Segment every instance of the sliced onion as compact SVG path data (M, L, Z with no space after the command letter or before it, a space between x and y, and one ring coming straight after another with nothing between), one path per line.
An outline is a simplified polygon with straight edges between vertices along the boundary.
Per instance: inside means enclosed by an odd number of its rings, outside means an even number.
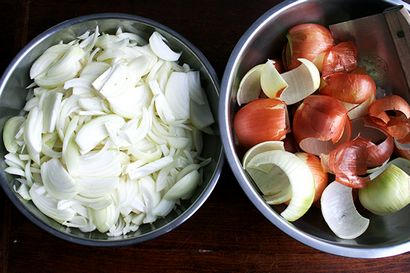
M283 139L289 130L287 123L287 112L286 105L280 101L275 99L258 99L249 103L240 109L236 114L234 120L234 128L240 144L245 147L251 147L259 143L266 141Z
M301 65L294 69L289 71L282 74L281 75L285 81L289 85L282 93L280 97L287 105L293 104L302 100L313 93L319 88L320 82L320 75L318 70L314 64L310 61L306 59L300 58L297 60L300 61Z
M280 215L289 221L294 221L303 216L310 207L313 201L315 190L313 175L309 168L303 161L293 154L285 151L276 150L261 153L253 157L248 164L248 168L253 169L263 169L265 165L270 165L270 168L277 168L281 169L288 179L291 186L292 197L288 206ZM275 183L274 179L271 183Z
M16 141L16 136L18 132L23 125L23 124L26 119L22 116L16 116L9 118L6 122L3 129L3 142L5 147L8 152L13 154L16 153L19 147L18 143Z
M29 191L29 193L33 202L38 209L47 216L51 218L60 223L71 220L75 215L76 213L73 209L69 208L62 210L57 209L57 200L49 196L47 196L44 187L39 186L34 183Z
M176 119L181 120L187 120L190 116L190 103L188 83L188 78L186 73L182 72L172 72L169 77L165 90L165 96L174 115Z
M264 64L263 64L260 70L260 87L266 96L270 98L279 98L282 93L288 86L288 84L279 73L274 65L273 61L269 60Z
M343 239L355 239L364 233L367 229L369 225L369 219L365 218L359 214L354 204L352 194L352 188L348 187L336 182L331 182L325 189L321 198L321 209L323 217L330 228L337 236Z
M239 87L237 93L237 102L239 106L240 106L258 98L262 90L261 87L261 83L260 79L261 75L261 69L265 65L262 64L255 66L248 71L242 79L239 85Z
M47 96L45 98L42 105L43 119L43 131L46 132L53 132L55 129L56 123L60 113L61 109L61 103L63 95L62 93L56 92L49 92Z
M246 169L247 165L252 158L256 155L260 153L272 150L285 150L284 146L284 142L280 141L265 141L254 146L246 152L246 153L243 158L242 163L243 168Z
M31 156L32 160L38 164L40 164L40 154L42 146L43 114L39 107L34 107L29 113L26 120L24 128L24 141L26 145L28 152Z
M200 175L198 171L194 170L183 177L174 184L165 194L163 198L167 200L177 200L181 198L184 199L188 199L192 196L193 192L199 183L200 181Z
M75 139L76 142L80 148L82 153L86 153L90 151L99 143L109 135L104 125L110 123L118 129L122 127L125 123L124 119L116 115L106 115L93 119L84 125L79 131Z
M59 160L54 158L46 162L41 165L41 175L43 182L45 188L50 195L57 199L70 199L74 197L77 193L77 188L76 184L74 180L65 169Z
M97 210L89 208L89 212L90 216L98 231L102 232L103 233L108 231L116 223L119 215L114 204L112 204L107 207L103 209L99 210Z
M153 52L160 58L167 61L177 61L181 55L181 53L177 53L171 50L167 44L165 43L166 39L159 33L157 32L153 32L149 39L149 44Z

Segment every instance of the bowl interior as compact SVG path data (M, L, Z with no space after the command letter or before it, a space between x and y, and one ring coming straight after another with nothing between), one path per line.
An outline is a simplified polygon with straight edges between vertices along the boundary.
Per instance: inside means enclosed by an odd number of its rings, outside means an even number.
M120 26L123 31L136 33L148 40L153 31L158 31L166 38L173 49L182 52L180 63L187 63L194 69L200 71L202 85L206 92L214 116L217 121L217 109L219 93L219 88L215 72L203 55L185 39L171 30L149 19L123 14L98 14L94 15L76 18L62 23L48 30L36 38L21 51L8 68L4 75L0 84L0 130L9 116L17 115L24 106L27 92L26 87L31 83L29 77L29 70L33 62L49 47L62 41L67 42L72 40L86 31L95 29L98 24L100 32L113 34ZM32 202L28 202L13 192L14 178L0 171L1 183L6 193L23 214L48 231L64 239L84 244L113 245L134 243L150 239L169 231L176 227L192 215L202 204L213 189L221 171L222 163L222 145L218 135L209 135L203 134L204 148L201 156L207 158L212 157L212 162L203 169L203 183L199 186L191 199L184 201L166 217L160 218L155 223L142 225L136 232L131 232L124 236L110 237L96 231L85 234L77 229L63 226L41 213ZM6 167L4 156L7 152L4 147L1 138L0 151L0 165L2 170ZM218 126L214 124L214 132L218 131Z
M319 208L313 206L306 215L296 222L289 223L281 218L278 214L285 208L281 206L271 207L265 204L258 191L249 177L241 168L241 159L238 151L235 146L235 138L233 132L233 117L238 108L236 101L236 95L240 80L250 68L258 64L263 63L269 58L281 58L282 50L286 42L286 33L289 28L297 24L310 22L328 25L382 12L385 9L397 4L409 5L399 1L369 1L335 0L331 1L319 0L309 1L287 1L275 7L259 18L238 43L232 54L225 73L222 85L222 97L225 109L220 109L220 116L225 115L224 120L226 127L224 132L227 140L223 139L229 162L240 184L250 199L269 220L291 236L309 245L329 252L346 256L355 256L368 257L392 255L392 252L374 253L370 251L368 253L351 251L353 249L383 248L408 243L407 245L395 250L394 254L410 250L410 220L408 216L410 212L410 206L393 215L383 217L374 215L366 211L359 210L363 216L370 218L370 227L362 236L353 240L346 240L336 237L324 221Z

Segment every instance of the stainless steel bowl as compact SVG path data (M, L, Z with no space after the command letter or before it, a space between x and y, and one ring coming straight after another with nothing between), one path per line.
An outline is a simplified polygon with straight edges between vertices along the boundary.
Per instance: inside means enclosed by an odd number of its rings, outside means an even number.
M370 218L370 226L364 234L355 240L346 240L336 237L327 226L322 217L320 210L314 207L304 216L299 220L293 223L287 222L277 213L281 208L268 206L261 197L257 189L241 167L241 161L235 149L235 140L233 132L233 116L237 109L236 94L240 80L248 70L257 64L264 63L266 59L281 55L281 51L285 42L285 33L292 26L299 23L314 22L325 24L330 24L378 13L394 5L403 5L410 10L410 6L402 1L372 0L361 1L347 0L300 0L298 1L285 1L269 10L256 21L243 35L232 52L223 77L219 107L220 129L227 159L240 185L251 201L270 222L295 239L307 245L325 252L343 256L370 258L390 256L410 251L410 206L396 214L389 216L381 217L364 212L366 216Z
M173 49L182 52L180 61L189 65L200 72L203 86L206 91L211 108L216 119L218 112L219 85L216 73L204 55L193 45L183 37L174 31L152 20L133 15L113 13L104 13L85 16L72 19L61 23L40 34L18 53L6 70L0 81L0 120L2 125L8 117L18 114L24 105L27 92L26 88L29 84L29 69L32 64L46 49L62 40L66 42L72 40L86 31L94 28L98 25L101 32L114 33L119 26L125 31L137 33L148 40L153 31L158 31L166 38ZM152 224L142 225L136 232L130 233L125 236L109 237L98 232L84 233L76 229L63 226L41 213L33 204L22 199L13 189L14 180L10 175L6 175L3 171L5 167L4 156L6 152L4 147L0 143L0 183L8 197L21 212L35 224L52 234L68 241L86 245L111 246L122 246L142 242L156 237L172 230L181 224L196 212L209 196L214 188L220 175L223 163L223 150L219 136L213 136L205 135L204 140L204 151L202 156L206 158L211 157L213 161L204 168L203 183L199 186L191 199L185 201L167 216L159 219ZM215 132L218 127L215 123Z

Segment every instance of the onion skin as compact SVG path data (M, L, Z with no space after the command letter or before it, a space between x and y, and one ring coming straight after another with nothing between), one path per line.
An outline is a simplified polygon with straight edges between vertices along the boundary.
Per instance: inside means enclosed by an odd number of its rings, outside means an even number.
M325 27L319 24L314 24L308 23L306 24L300 24L295 26L290 29L287 35L288 45L285 50L285 56L284 63L286 64L286 68L289 70L293 69L300 65L300 62L296 59L300 58L304 58L315 63L315 59L322 53L326 51L331 48L334 44L334 40L328 28Z
M306 138L317 138L318 140L325 141L332 140L333 143L337 143L342 138L346 122L348 122L347 111L343 104L333 97L316 95L312 95L307 97L304 101L298 108L295 113L293 121L293 132L297 143Z
M400 117L390 117L390 120L387 125L387 130L390 135L398 141L403 144L405 144L410 143L410 124L409 119Z
M358 54L356 45L353 42L349 41L347 42L343 42L339 43L326 52L323 62L322 67L322 76L325 77L331 74L338 72L349 72L355 70L357 67Z
M359 177L362 175L366 175L367 169L367 160L368 154L367 150L368 140L364 139L359 136L353 140L340 145L329 154L328 163L329 170L336 175L336 181L337 181L349 187L354 188L361 188L366 187L367 182L371 180L367 177Z
M269 99L258 99L249 103L240 109L236 114L234 120L234 128L240 145L244 147L249 148L261 142L275 140L282 140L289 131L289 127L287 123L287 109L285 104L279 100L267 98Z
M329 75L323 79L322 85L320 89L320 94L334 97L344 102L355 104L359 104L365 101L376 94L376 84L374 80L369 76L364 74L353 74L341 72Z
M378 99L369 106L369 115L373 117L376 117L382 120L386 123L388 123L390 119L388 115L387 115L385 111L391 111L389 110L399 111L403 113L406 117L407 119L410 118L410 107L408 103L401 97L397 95L390 95L392 96L388 96Z
M315 193L314 197L313 202L315 202L319 200L324 190L328 184L328 177L327 173L323 168L320 159L314 155L307 153L298 153L294 154L297 156L301 159L307 164L311 171L313 175L315 184Z

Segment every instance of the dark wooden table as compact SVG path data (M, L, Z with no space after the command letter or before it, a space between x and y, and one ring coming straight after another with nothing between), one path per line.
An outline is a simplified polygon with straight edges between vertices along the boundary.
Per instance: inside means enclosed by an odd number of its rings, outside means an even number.
M53 237L24 218L0 190L0 272L7 272L388 272L410 272L410 253L383 259L354 259L335 256L315 250L302 244L283 233L262 216L246 197L226 164L218 184L212 195L194 216L175 230L154 240L137 245L119 248L96 248L77 245ZM12 1L0 0L0 20L2 28L0 51L0 71L2 72L18 51L30 40L48 28L64 20L75 16L98 12L125 12L139 15L153 19L176 30L203 51L216 70L220 79L232 49L240 37L253 21L280 1L274 0L244 1L210 0L192 1L162 0L141 1L68 0L62 1L40 0L18 0Z

